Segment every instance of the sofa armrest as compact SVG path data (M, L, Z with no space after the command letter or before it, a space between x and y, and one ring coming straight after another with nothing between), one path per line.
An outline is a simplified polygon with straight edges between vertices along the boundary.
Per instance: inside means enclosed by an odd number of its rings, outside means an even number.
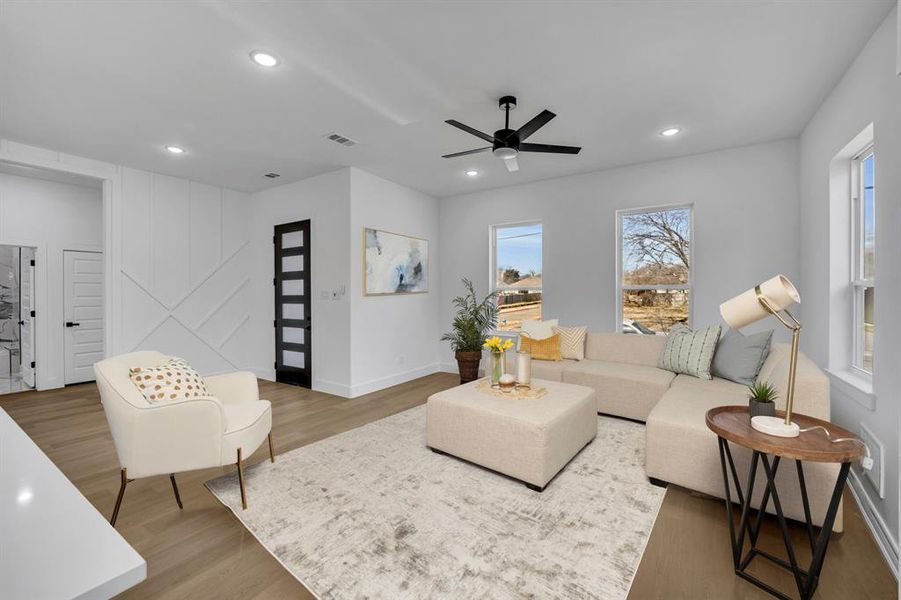
M811 360L803 354L799 352L796 375L793 407L792 411L828 421L831 420L830 399L830 381L827 375ZM784 397L779 408L784 409Z
M243 371L208 377L203 379L210 393L225 403L253 400L259 400L258 382L255 375L250 372Z

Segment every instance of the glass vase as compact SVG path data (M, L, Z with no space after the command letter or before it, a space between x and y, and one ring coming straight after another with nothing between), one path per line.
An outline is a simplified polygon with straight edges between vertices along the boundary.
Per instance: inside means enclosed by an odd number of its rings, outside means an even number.
M492 352L490 356L489 367L489 372L490 382L492 386L498 386L500 379L506 372L506 352L496 353Z

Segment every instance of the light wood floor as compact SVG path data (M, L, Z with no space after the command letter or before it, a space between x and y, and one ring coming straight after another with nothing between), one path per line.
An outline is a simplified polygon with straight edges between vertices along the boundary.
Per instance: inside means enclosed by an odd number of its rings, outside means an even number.
M212 469L177 475L185 510L178 510L167 477L138 480L128 486L117 528L148 562L148 579L120 597L124 598L259 599L313 598L201 484L227 470ZM699 497L687 491L670 486L631 590L630 599L764 599L770 597L733 575L724 510L721 500ZM84 384L59 390L0 396L0 404L102 513L109 516L120 481L113 445L94 384ZM260 381L261 395L272 401L276 453L281 453L424 403L429 394L456 385L457 376L436 374L359 398L345 399L298 388ZM816 599L896 599L896 584L868 532L852 497L845 495L845 533L832 540ZM792 582L786 574L762 566L757 574L789 591ZM781 539L769 528L763 542L775 553L782 554ZM267 459L265 444L248 462Z

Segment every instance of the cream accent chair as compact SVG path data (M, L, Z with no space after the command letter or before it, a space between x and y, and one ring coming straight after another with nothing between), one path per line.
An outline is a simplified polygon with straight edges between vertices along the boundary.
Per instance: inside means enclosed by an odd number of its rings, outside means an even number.
M139 478L169 474L176 500L180 510L182 506L174 473L233 464L237 466L243 509L247 508L243 471L242 457L250 455L268 438L270 461L275 462L271 434L271 406L269 401L259 399L256 377L247 371L203 378L213 397L158 404L149 403L129 378L129 368L158 366L171 358L158 352L146 351L126 354L106 359L95 364L94 369L102 403L114 441L121 469L121 485L110 523L115 525L127 483Z

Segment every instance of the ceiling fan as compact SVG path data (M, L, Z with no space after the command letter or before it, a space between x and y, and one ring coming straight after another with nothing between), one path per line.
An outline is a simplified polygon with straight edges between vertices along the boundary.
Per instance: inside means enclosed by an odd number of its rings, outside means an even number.
M582 147L542 144L524 143L524 141L556 116L552 111L545 110L516 130L510 129L509 119L510 111L516 107L516 98L512 96L504 96L499 99L499 108L505 111L505 124L504 128L494 132L493 136L482 132L452 119L445 121L449 124L491 143L490 146L444 155L443 158L453 158L491 150L494 155L504 160L508 170L512 172L518 170L517 156L519 152L535 152L573 154L578 154Z

